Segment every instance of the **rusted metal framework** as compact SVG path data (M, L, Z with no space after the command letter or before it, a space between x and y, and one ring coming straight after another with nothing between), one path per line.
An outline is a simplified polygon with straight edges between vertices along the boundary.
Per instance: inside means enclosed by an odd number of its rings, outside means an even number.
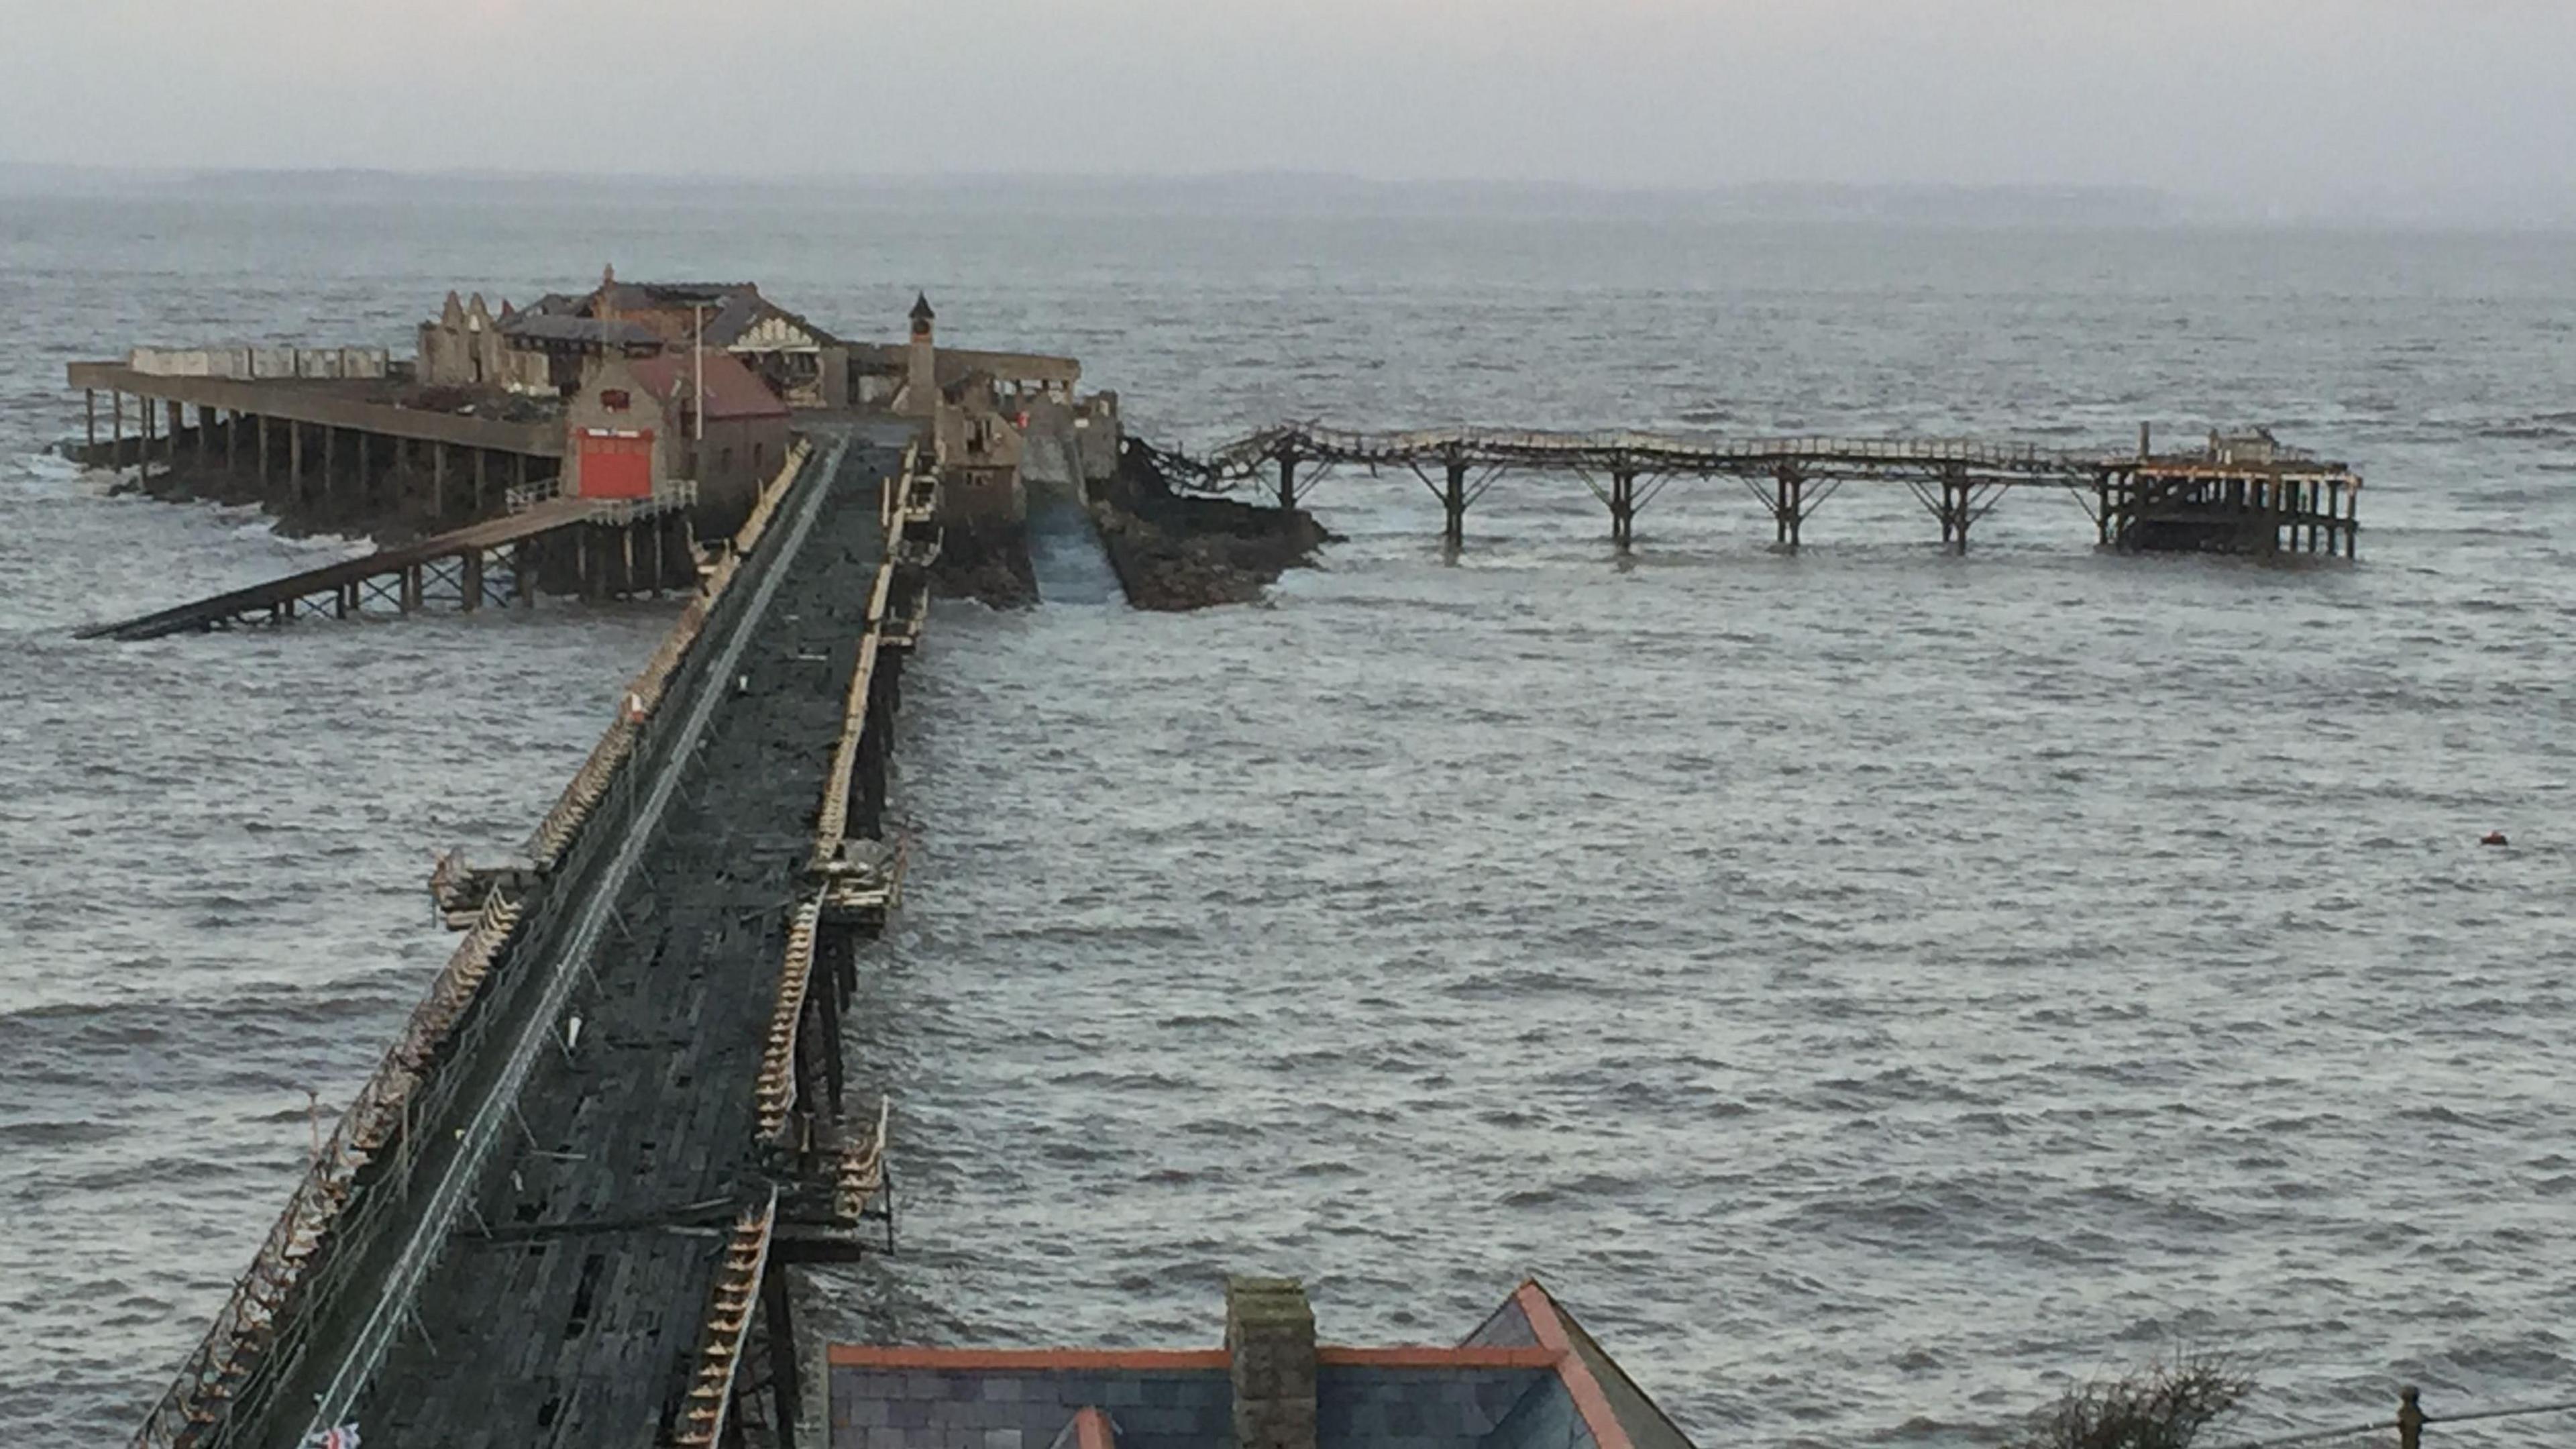
M2064 490L2094 519L2099 544L2123 550L2202 549L2227 552L2356 554L2359 476L2346 466L2269 443L2240 455L2214 439L2206 451L2155 454L2144 445L2129 453L1972 439L1835 437L1734 438L1629 431L1563 432L1473 427L1369 433L1295 422L1257 432L1218 449L1203 461L1178 460L1165 470L1185 487L1214 492L1266 486L1281 508L1296 508L1327 472L1339 468L1412 475L1443 504L1445 546L1464 546L1466 513L1498 479L1511 472L1573 475L1609 508L1612 543L1623 552L1633 546L1637 514L1677 480L1738 479L1774 518L1776 546L1795 550L1813 511L1849 482L1905 485L1940 525L1943 544L1964 553L1972 530L2013 488Z

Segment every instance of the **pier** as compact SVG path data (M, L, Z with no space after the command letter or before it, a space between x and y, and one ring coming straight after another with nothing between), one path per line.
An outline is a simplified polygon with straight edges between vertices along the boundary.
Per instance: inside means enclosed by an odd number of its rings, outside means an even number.
M330 1135L248 1272L135 1441L162 1449L285 1445L347 1421L392 1444L729 1443L750 1423L790 1444L804 1389L784 1274L795 1263L845 1261L891 1246L892 1182L884 1151L889 1104L856 1102L847 1087L839 1027L857 984L857 951L895 904L904 854L884 825L888 744L938 542L936 465L903 431L828 430L761 494L587 760L509 870L486 873L464 937L397 1041ZM449 886L472 871L443 863Z
M120 621L92 625L77 631L77 637L133 641L254 624L284 624L303 616L407 615L438 606L469 613L489 605L532 606L541 581L589 598L695 587L699 567L685 512L690 495L683 492L666 499L624 503L552 497L486 522Z
M436 518L477 518L499 511L508 491L561 476L567 439L560 419L491 417L415 404L429 400L403 382L379 350L344 349L207 349L188 353L139 351L125 362L74 362L67 367L69 384L83 392L84 461L112 467L195 466L246 478L276 501L318 506L385 507L399 494L417 491ZM287 375L262 375L262 363Z
M2280 444L2265 431L2211 436L2200 450L2156 453L2144 427L2135 452L2071 450L2020 442L1950 439L1811 437L1746 439L1638 432L1584 433L1475 428L1363 433L1292 423L1258 432L1216 450L1196 471L1196 486L1215 493L1264 484L1282 510L1294 510L1330 469L1362 469L1372 478L1408 473L1442 503L1445 547L1464 547L1468 511L1497 482L1510 475L1571 476L1607 507L1613 547L1630 550L1639 514L1673 484L1735 481L1756 499L1775 524L1775 546L1794 551L1818 508L1847 484L1899 486L1908 489L1937 523L1942 544L1964 554L1975 526L2016 489L2064 492L2085 508L2100 546L2122 552L2181 551L2357 557L2359 478L2350 468Z

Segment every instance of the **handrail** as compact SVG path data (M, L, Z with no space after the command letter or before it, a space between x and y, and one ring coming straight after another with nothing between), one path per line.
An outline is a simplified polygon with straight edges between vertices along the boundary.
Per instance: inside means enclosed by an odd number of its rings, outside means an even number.
M407 1106L430 1062L473 1000L521 920L520 904L495 891L407 1021L404 1030L351 1101L232 1292L136 1435L136 1445L173 1449L201 1412L204 1398L226 1396L226 1381L242 1371L243 1359L265 1348L277 1311L347 1204L357 1175L405 1118Z
M708 1449L724 1439L742 1353L748 1338L754 1300L763 1289L777 1215L778 1189L772 1184L762 1205L746 1212L735 1228L711 1293L705 1337L672 1441L680 1449Z

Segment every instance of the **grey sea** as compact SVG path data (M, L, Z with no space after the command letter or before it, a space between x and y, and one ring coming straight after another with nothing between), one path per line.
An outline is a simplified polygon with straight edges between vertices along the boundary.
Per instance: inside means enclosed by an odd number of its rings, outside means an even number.
M2004 435L2070 444L2262 422L2367 474L2357 566L2105 556L2070 497L2014 495L1956 558L1908 494L1847 487L1787 556L1738 485L1675 484L1647 509L1628 563L1578 481L1510 477L1479 502L1458 564L1440 558L1438 505L1411 477L1332 476L1313 503L1344 540L1252 608L1146 616L1078 588L1023 614L943 604L908 685L896 794L920 841L908 910L867 962L852 1047L894 1109L902 1252L815 1279L806 1308L841 1337L957 1344L1209 1344L1229 1269L1305 1276L1330 1339L1447 1341L1533 1271L1708 1445L1989 1444L2071 1382L2188 1344L2241 1354L2263 1385L2236 1428L2251 1436L2384 1417L2409 1380L2437 1411L2576 1396L2576 924L2569 913L2576 571L2576 236L1743 221L1641 210L1602 216L1088 202L1080 196L237 179L0 199L0 1420L11 1444L92 1444L128 1433L247 1262L310 1150L449 948L422 886L434 850L514 846L596 736L670 610L580 606L102 647L69 631L355 547L277 537L255 513L127 499L45 449L80 426L62 364L143 341L346 340L401 349L450 286L521 300L598 275L742 279L849 335L891 335L918 286L959 343L1073 352L1147 435L1200 448L1269 420ZM2442 1430L2443 1446L2542 1442L2564 1422Z

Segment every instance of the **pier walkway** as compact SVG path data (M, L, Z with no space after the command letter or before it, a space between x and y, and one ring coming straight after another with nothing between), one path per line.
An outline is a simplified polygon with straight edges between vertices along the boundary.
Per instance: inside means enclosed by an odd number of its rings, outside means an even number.
M384 609L406 615L441 603L470 613L487 604L532 604L542 566L527 546L550 535L577 535L565 563L586 593L694 586L684 513L694 494L648 506L562 498L539 501L519 512L129 619L83 627L76 637L131 641L252 624L291 622L304 613L346 618Z
M1622 431L1580 433L1475 427L1367 433L1294 422L1257 432L1217 450L1197 471L1196 486L1221 492L1270 479L1280 507L1293 509L1328 469L1409 472L1443 504L1445 544L1462 546L1466 512L1498 478L1514 472L1575 476L1609 508L1613 545L1630 548L1637 514L1674 481L1736 479L1773 515L1777 545L1794 550L1814 509L1849 482L1906 486L1940 524L1942 541L1964 553L1972 528L2013 488L2064 490L2081 503L2096 525L2098 544L2126 551L2199 550L2224 552L2356 554L2360 479L2350 468L2277 443L2266 433L2211 437L2205 449L2153 453L2144 427L2136 451L2063 449L2028 443L1961 439L1817 437L1748 438Z
M801 1393L783 1271L790 1262L849 1260L892 1231L882 1105L845 1101L839 1018L856 986L855 947L881 926L900 881L900 852L882 838L889 732L936 545L936 487L920 459L847 435L795 456L630 692L616 722L526 846L531 879L493 894L410 1024L333 1134L235 1294L135 1441L148 1446L291 1446L316 1429L355 1422L369 1443L481 1446L718 1443L755 1420L789 1444Z

